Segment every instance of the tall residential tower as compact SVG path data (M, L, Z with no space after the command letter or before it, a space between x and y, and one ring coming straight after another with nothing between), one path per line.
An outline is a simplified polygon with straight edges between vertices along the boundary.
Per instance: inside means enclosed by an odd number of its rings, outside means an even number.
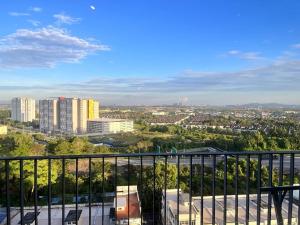
M40 125L40 129L41 131L46 133L48 132L52 132L57 131L59 127L59 123L58 118L59 118L58 111L58 100L56 99L48 99L44 100L40 100L39 103L39 107Z
M12 112L11 119L15 121L24 122L31 122L36 119L35 104L35 100L30 98L19 97L17 98L13 98L11 102L11 108Z
M85 99L71 98L59 97L58 99L44 100L40 100L40 130L43 132L52 132L57 131L70 134L74 134L81 133L81 134L86 133L87 129L87 120L92 119L99 118L99 102L92 99Z
M75 98L68 98L60 97L59 100L59 122L60 130L65 133L78 133L79 131L79 125L78 127L79 119L79 112L78 105L79 99Z

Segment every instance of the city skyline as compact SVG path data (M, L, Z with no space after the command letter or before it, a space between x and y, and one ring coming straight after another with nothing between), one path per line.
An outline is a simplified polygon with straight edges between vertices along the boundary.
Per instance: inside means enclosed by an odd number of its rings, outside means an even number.
M298 11L300 3L292 0L289 4L271 1L252 1L241 3L237 1L213 1L205 2L191 1L185 2L175 1L171 3L158 1L146 2L132 1L126 2L93 2L79 1L75 4L70 2L51 3L30 0L25 2L9 1L2 6L0 17L0 91L1 101L8 101L15 96L23 96L43 98L50 96L87 96L99 99L106 105L156 105L183 102L188 105L199 105L203 104L216 105L241 104L254 102L265 103L273 102L291 104L299 104L300 64L299 54L300 44L298 25L300 18Z

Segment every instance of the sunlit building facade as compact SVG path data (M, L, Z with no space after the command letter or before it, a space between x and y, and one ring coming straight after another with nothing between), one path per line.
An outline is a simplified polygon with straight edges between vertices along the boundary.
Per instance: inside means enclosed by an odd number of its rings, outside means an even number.
M132 132L133 130L133 121L131 120L119 119L101 118L97 118L99 119L89 120L88 119L87 128L88 133L99 133L104 134L119 133Z
M87 132L87 121L91 118L95 119L99 117L99 102L92 99L69 98L61 97L57 98L59 99L40 100L39 104L40 118L40 130L45 133L52 132L58 132L70 134L83 134Z
M78 132L81 133L85 133L87 128L87 120L90 112L89 109L89 100L83 99L79 99L78 102Z
M15 121L24 122L31 122L36 119L35 104L35 100L30 98L18 97L17 98L13 98L11 101L11 108L12 112L11 119Z

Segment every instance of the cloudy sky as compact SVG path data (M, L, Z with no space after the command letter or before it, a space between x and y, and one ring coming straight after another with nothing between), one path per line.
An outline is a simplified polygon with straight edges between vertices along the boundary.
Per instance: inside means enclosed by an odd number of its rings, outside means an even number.
M138 0L118 1L79 0L73 1L10 0L2 3L0 10L0 101L6 101L15 96L28 96L36 99L55 96L71 96L94 97L98 99L104 104L134 105L169 104L180 102L187 104L208 104L215 105L240 104L254 102L272 102L292 104L300 104L300 1L249 0L213 0L201 1L183 0L165 1L160 0L142 1Z

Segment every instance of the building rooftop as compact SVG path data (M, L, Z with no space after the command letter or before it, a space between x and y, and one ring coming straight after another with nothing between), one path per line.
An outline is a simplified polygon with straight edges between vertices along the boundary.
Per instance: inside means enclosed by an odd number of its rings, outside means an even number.
M128 194L125 198L124 196L117 197L117 206L118 208L116 212L116 218L117 220L128 219L128 214L130 218L138 218L141 216L140 211L140 205L137 193L131 193L133 194L129 194L129 198L128 199ZM121 209L119 211L119 201L123 201L123 200L127 201L125 205L122 205ZM129 205L128 203L129 201Z
M118 195L127 195L128 193L128 187L129 189L129 193L136 193L138 190L136 185L132 185L128 186L117 186L117 191Z
M62 225L62 210L61 206L51 206L51 225ZM101 204L99 205L92 205L91 210L91 219L97 224L101 224L102 219L102 215ZM39 205L38 210L39 214L37 218L39 225L48 225L48 207L46 206L40 207ZM89 224L89 207L84 204L79 204L79 208L78 213L80 217L82 224ZM15 225L19 224L20 218L20 212L19 208L11 208L11 225ZM113 204L105 204L104 209L104 224L109 224L109 218L110 208L113 207ZM69 211L75 211L75 205L65 205L65 222L67 222ZM33 213L34 209L32 207L24 209L24 216L28 213ZM6 224L6 217L4 220L4 224ZM76 219L76 215L74 215L73 219Z
M203 196L203 220L204 224L211 224L212 218L213 213L212 208L213 201L212 196ZM224 195L220 196L215 196L215 216L216 224L223 224L224 218ZM227 223L235 223L235 195L227 195L227 205L226 207ZM238 224L244 224L246 219L246 195L238 195ZM257 195L252 193L249 197L249 222L257 222ZM167 191L167 204L174 215L177 215L177 189ZM268 220L268 194L261 194L261 219L262 223ZM192 197L192 215L197 215L200 220L201 214L201 197ZM189 204L185 204L181 201L179 201L179 213L180 217L184 216L189 214ZM284 222L287 222L288 214L289 202L287 197L283 202L282 207L282 213ZM298 206L293 203L292 206L292 221L297 220L298 216ZM272 202L271 211L271 223L277 223L275 209ZM184 197L180 199L189 199L189 195L184 193ZM180 190L180 195L182 194Z
M116 212L116 219L119 220L127 220L129 215L130 219L134 218L138 218L142 215L141 214L140 202L138 194L137 186L129 186L129 191L128 186L117 186L117 196L116 196L114 204L115 208L117 207ZM130 192L128 196L128 191Z

